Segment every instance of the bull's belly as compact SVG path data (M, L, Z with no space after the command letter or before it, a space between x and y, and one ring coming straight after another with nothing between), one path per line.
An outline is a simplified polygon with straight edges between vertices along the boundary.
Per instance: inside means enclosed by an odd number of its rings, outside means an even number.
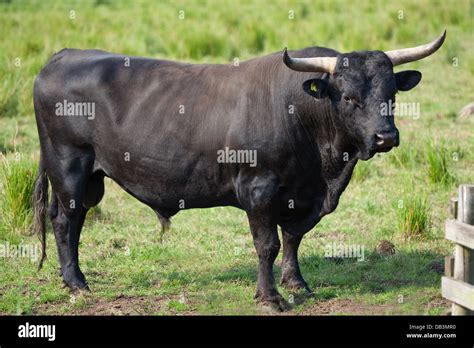
M240 207L233 188L232 180L216 180L214 172L207 167L207 171L194 169L191 175L182 166L144 165L125 164L118 161L106 161L102 164L99 159L94 167L102 171L126 191L140 201L155 210L165 210L174 213L180 210L195 208L205 208L219 206L231 206Z

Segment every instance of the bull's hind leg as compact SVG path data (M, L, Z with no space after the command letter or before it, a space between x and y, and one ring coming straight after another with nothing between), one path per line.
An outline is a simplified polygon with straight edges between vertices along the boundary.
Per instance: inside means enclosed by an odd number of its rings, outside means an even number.
M85 277L79 267L78 250L80 234L85 218L88 209L81 206L72 209L64 207L64 204L54 195L50 211L50 215L54 231L63 280L68 287L72 289L88 289Z
M281 269L282 273L281 278L281 284L286 287L292 289L304 289L309 293L313 293L302 276L299 265L298 260L297 252L303 236L295 236L290 234L283 230L282 232L283 242L283 256Z
M85 278L80 269L78 251L80 235L88 209L99 202L103 194L103 176L98 174L91 175L93 158L90 154L82 154L82 155L56 161L56 166L49 171L48 175L52 183L53 199L50 210L50 215L54 230L63 279L67 286L73 289L88 289Z

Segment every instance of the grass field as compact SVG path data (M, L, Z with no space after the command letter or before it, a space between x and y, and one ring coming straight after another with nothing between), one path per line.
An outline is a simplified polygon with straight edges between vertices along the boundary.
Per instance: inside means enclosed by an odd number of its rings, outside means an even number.
M449 198L456 194L459 183L474 183L474 117L457 118L462 107L472 101L474 93L474 60L472 38L473 3L468 1L216 1L0 1L0 149L2 153L0 197L0 246L39 246L37 238L30 233L31 210L27 199L39 153L32 98L32 87L35 76L53 53L65 47L98 48L129 55L140 55L196 62L230 63L236 58L241 60L281 50L286 46L293 49L317 45L345 51L368 49L390 49L418 45L432 40L446 28L448 34L444 46L433 57L398 68L420 70L424 78L417 88L399 96L397 101L420 103L420 117L399 117L396 122L401 134L401 147L356 166L356 171L335 212L326 217L303 240L300 256L303 275L315 292L315 297L302 302L297 295L281 289L286 298L295 299L295 308L289 314L443 314L449 306L440 296L440 278L443 271L443 256L453 253L453 246L443 238ZM92 290L90 294L71 295L62 285L53 235L48 233L48 258L42 271L37 272L35 262L25 257L0 257L0 314L257 314L262 312L253 299L256 281L256 256L244 212L233 208L220 208L184 211L173 218L171 229L160 244L158 222L153 211L129 196L110 180L106 180L106 194L99 208L90 212L81 236L80 255L82 267ZM325 249L332 244L363 245L365 260L326 258ZM395 254L377 252L377 245L384 240L395 244ZM280 254L275 271L279 273Z

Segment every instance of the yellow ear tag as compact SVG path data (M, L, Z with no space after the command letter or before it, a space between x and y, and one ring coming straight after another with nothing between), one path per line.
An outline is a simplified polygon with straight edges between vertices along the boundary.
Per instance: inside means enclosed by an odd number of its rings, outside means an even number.
M317 90L317 84L314 82L312 82L310 88L311 91L317 92L318 88Z

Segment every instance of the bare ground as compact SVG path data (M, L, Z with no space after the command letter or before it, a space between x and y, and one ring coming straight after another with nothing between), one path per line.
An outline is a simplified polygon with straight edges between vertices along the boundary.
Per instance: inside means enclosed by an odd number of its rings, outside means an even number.
M179 298L152 296L120 296L113 299L90 299L83 305L68 312L67 315L96 315L100 316L115 315L148 315L165 314L192 315L199 315L195 311L191 310L175 312L169 305L169 301L179 301ZM284 315L306 315L310 316L333 315L402 315L403 312L398 304L370 304L350 299L331 299L327 300L319 301L310 307L300 311L293 311L282 313ZM64 302L60 303L50 303L42 305L35 310L34 314L53 314L58 312L58 307L64 306ZM446 314L449 310L450 302L442 298L437 296L430 301L426 309L444 307Z
M169 306L170 301L179 302L180 298L176 297L150 296L121 296L111 299L86 298L90 296L81 294L76 297L71 296L71 301L78 301L82 298L83 304L79 307L68 311L66 315L91 315L104 316L115 315L119 316L124 315L151 315L164 314L195 315L196 313L192 311L176 311ZM56 303L46 303L37 308L33 314L42 315L50 315L57 314L59 309L65 305L63 301Z

